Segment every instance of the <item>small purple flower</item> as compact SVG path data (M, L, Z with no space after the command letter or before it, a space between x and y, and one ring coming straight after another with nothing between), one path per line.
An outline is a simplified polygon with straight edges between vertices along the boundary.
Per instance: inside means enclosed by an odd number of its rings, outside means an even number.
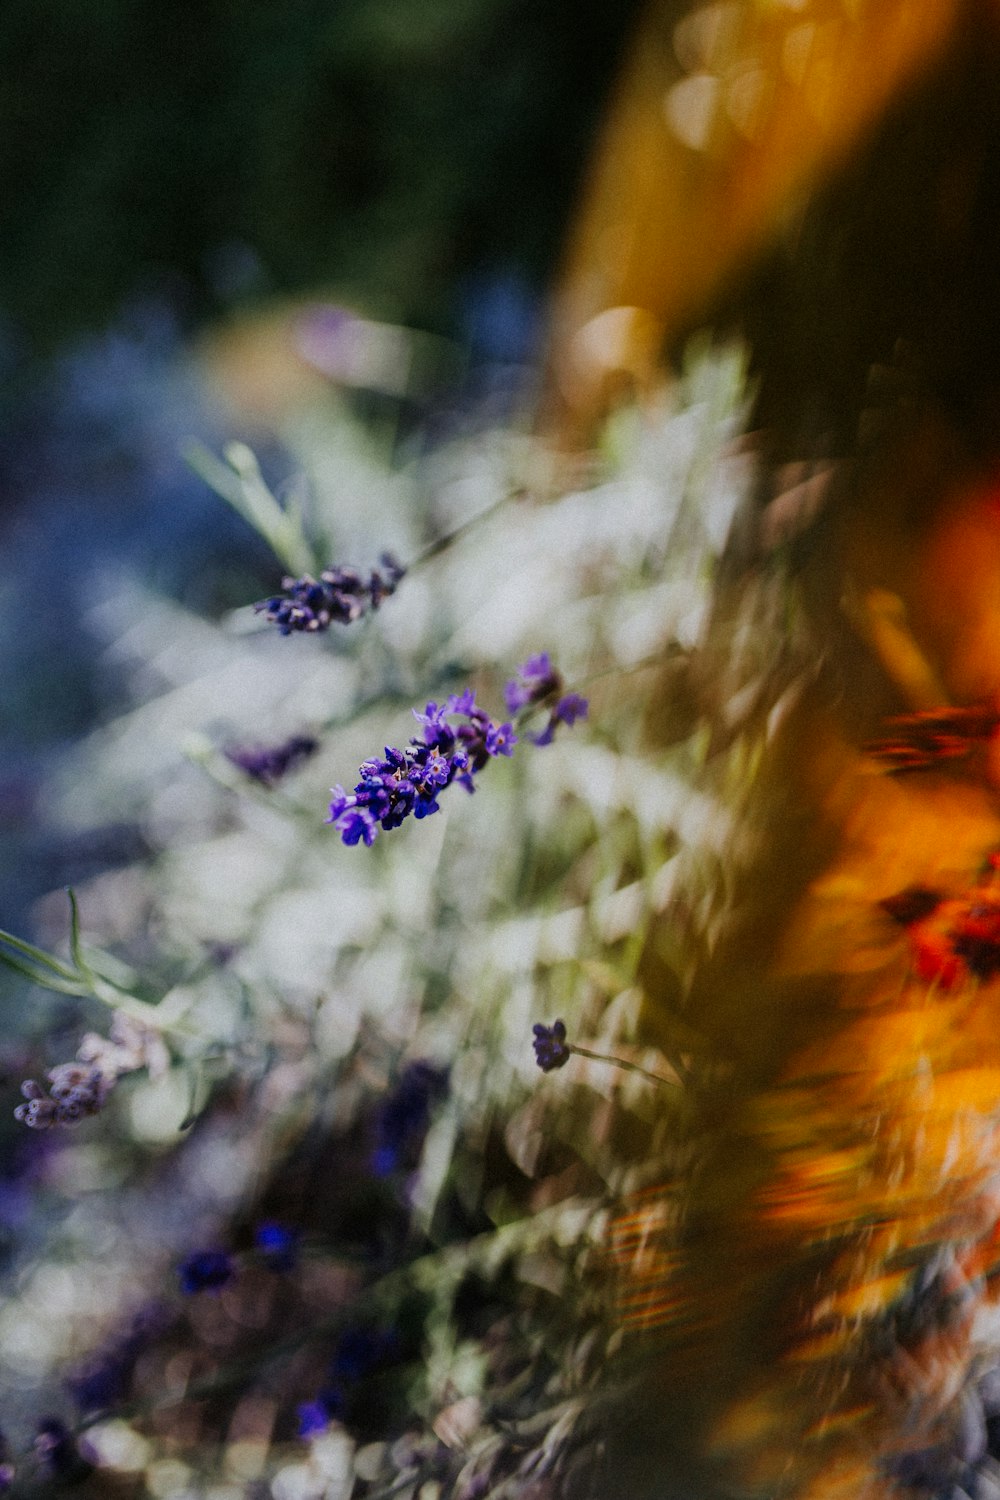
M506 684L505 695L508 711L514 713L552 701L564 686L561 674L553 667L548 653L542 653L528 659L517 671L517 677ZM588 701L575 692L560 696L550 709L548 722L543 731L530 737L536 746L541 747L551 743L560 724L572 727L578 719L587 717Z
M277 1272L285 1272L293 1269L298 1258L300 1237L298 1231L276 1221L264 1221L255 1229L254 1244L264 1263L268 1268Z
M580 719L586 718L589 706L588 701L575 692L562 696L551 711L548 723L543 731L534 737L535 747L541 747L552 743L558 725L563 724L570 728Z
M264 612L284 636L297 632L315 633L325 631L334 623L350 624L368 612L377 609L384 599L392 595L405 575L405 569L387 552L380 558L381 570L372 570L367 576L352 567L332 565L321 572L318 580L307 574L300 578L286 577L281 581L284 593L267 598L254 606L257 612Z
M227 1252L216 1250L206 1250L192 1253L180 1264L179 1271L181 1290L186 1294L193 1294L203 1290L219 1290L234 1278L235 1272L233 1260Z
M509 757L513 754L513 748L519 742L513 731L513 726L508 722L501 725L491 725L485 736L485 745L488 752L491 756L502 755Z
M225 749L224 754L229 761L249 777L270 790L286 775L315 753L320 743L313 737L306 735L296 735L280 745L269 747L232 747Z
M471 714L476 710L475 693L471 688L466 688L459 694L450 695L447 706L450 713Z
M297 1407L298 1427L299 1436L304 1439L316 1436L327 1429L331 1418L330 1414L324 1401L318 1399L307 1403L302 1403Z
M562 1020L557 1020L550 1026L538 1023L533 1026L534 1038L533 1043L537 1064L542 1071L547 1073L563 1066L568 1062L571 1053L566 1041L566 1028Z
M343 843L348 846L353 846L363 841L366 846L371 846L377 834L377 821L367 807L351 807L342 814L337 822L338 830L341 834ZM334 822L332 817L327 821Z
M517 670L517 676L505 685L505 701L509 712L515 713L526 707L537 703L559 691L562 685L561 675L552 666L548 653L541 653L526 660Z
M360 780L349 795L342 786L334 787L327 822L336 828L345 844L372 843L379 828L387 832L399 826L411 813L418 821L439 811L438 795L456 781L473 791L473 778L494 756L511 754L516 739L511 724L496 724L476 705L474 694L468 689L459 695L451 695L443 705L430 701L423 712L414 709L414 716L423 727L422 737L413 737L403 751L387 745L383 757L366 760L359 769ZM465 719L463 723L453 724L455 718Z

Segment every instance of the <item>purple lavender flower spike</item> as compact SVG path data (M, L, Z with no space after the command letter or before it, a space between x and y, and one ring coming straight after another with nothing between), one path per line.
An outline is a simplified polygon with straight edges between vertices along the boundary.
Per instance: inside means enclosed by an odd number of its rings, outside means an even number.
M332 565L322 571L318 580L307 574L297 579L289 576L282 579L283 593L262 600L254 606L257 612L264 612L284 636L297 632L315 633L325 631L334 623L349 624L378 608L384 599L392 595L405 575L405 569L387 552L380 557L381 570L375 569L367 576L352 567Z
M538 1023L533 1026L534 1037L533 1042L537 1064L542 1071L547 1073L563 1066L567 1063L571 1054L566 1041L566 1028L562 1020L557 1020L550 1026Z
M422 712L414 709L414 717L423 727L422 737L413 737L403 751L387 745L383 758L366 760L359 769L360 780L349 795L341 786L334 787L327 822L336 828L345 844L372 843L379 828L387 832L401 825L410 814L419 821L439 811L439 795L456 781L471 792L475 775L498 754L509 756L517 739L510 724L495 724L483 710L477 707L471 690L452 696L442 705L430 701ZM465 719L463 723L453 724L455 718Z

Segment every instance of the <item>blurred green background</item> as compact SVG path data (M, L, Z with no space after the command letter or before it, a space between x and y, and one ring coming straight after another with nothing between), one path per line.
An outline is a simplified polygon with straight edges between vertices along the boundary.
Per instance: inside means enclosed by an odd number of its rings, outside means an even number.
M0 309L34 350L51 351L74 332L103 324L128 297L166 290L197 321L247 296L325 286L376 313L444 331L454 330L456 293L470 277L501 265L538 287L549 276L609 83L639 4L633 0L384 0L108 0L99 6L75 0L53 7L38 0L11 0L0 9L0 181Z

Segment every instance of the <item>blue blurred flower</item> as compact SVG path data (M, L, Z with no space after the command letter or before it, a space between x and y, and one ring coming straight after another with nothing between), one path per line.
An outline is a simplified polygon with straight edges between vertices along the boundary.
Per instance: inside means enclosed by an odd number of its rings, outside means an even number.
M298 1258L300 1237L298 1231L276 1221L266 1221L257 1226L254 1236L254 1245L266 1265L272 1270L284 1272L292 1269Z
M331 1413L325 1400L320 1397L313 1401L301 1404L297 1407L298 1431L300 1437L307 1438L318 1435L326 1429L331 1419Z
M352 1389L369 1375L381 1370L399 1354L399 1339L395 1330L360 1323L347 1328L341 1333L328 1369L329 1384L310 1402L299 1405L297 1409L299 1434L306 1439L325 1430L331 1420L345 1418Z
M232 1258L227 1252L216 1250L203 1250L190 1255L180 1264L179 1271L181 1289L186 1294L192 1294L202 1290L218 1290L229 1282L235 1275L235 1268Z
M400 1167L410 1165L426 1134L434 1103L442 1097L447 1088L448 1072L427 1061L419 1060L411 1063L405 1068L397 1083L379 1104L374 1121L375 1145L371 1160L372 1169L377 1176L388 1176Z

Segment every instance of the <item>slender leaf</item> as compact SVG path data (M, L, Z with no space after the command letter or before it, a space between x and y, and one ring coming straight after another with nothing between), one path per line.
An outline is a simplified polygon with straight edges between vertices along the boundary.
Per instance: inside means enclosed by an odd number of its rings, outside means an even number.
M255 457L246 444L232 443L225 448L225 462L219 459L200 442L187 443L184 453L187 462L221 498L225 499L269 545L277 558L291 573L299 574L315 570L317 565L312 549L305 537L299 509L285 511L265 484Z
M82 976L75 970L70 968L45 951L0 928L0 942L14 949L41 967L49 970L67 980L80 982Z
M78 972L85 977L88 973L88 966L82 955L80 936L79 908L74 890L69 886L67 893L70 904L71 917L70 928L70 948L71 956Z
M89 987L82 982L73 982L60 978L53 972L33 967L0 948L0 964L43 988L59 993L78 996L83 996L90 993Z

